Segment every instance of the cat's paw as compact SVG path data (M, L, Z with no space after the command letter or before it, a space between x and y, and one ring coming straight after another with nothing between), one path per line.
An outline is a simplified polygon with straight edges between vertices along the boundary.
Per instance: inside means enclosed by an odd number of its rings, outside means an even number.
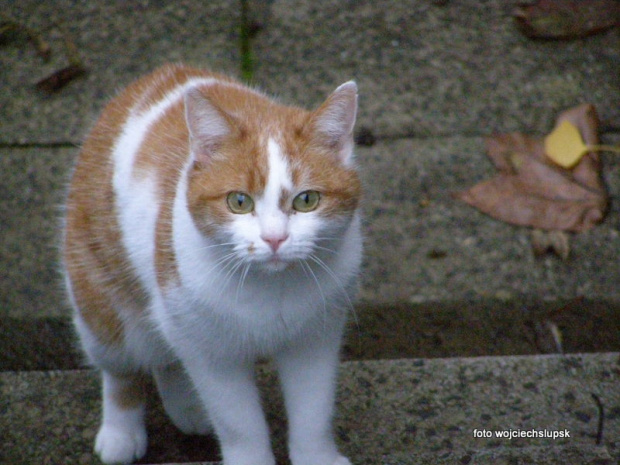
M100 429L95 442L95 451L103 462L107 464L129 464L139 459L145 455L147 447L147 437L145 429L135 430L104 425Z

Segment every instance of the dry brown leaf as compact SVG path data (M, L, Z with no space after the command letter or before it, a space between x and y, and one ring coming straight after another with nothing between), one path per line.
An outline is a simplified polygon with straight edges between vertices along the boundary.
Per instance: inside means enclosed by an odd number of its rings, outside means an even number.
M85 74L86 70L84 67L78 64L71 64L71 65L56 71L38 82L36 86L39 90L49 94L56 92L73 80Z
M601 32L618 25L620 13L620 4L615 0L540 0L534 4L523 4L518 6L514 13L516 23L522 33L531 38L542 39L568 39L587 36Z
M494 218L513 224L541 229L580 232L587 230L603 220L607 205L607 196L600 175L600 160L598 154L589 151L573 169L565 169L554 164L545 156L543 141L523 134L515 133L499 135L487 140L488 155L499 171L497 176L456 195L455 196ZM569 120L579 129L585 141L593 145L598 144L598 122L593 105L582 105L562 113L557 121Z

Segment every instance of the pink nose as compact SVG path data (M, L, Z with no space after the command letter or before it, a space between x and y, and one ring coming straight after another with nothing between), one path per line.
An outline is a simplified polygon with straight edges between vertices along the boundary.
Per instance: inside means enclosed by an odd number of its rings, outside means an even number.
M288 234L284 234L286 235L271 235L267 236L267 235L260 237L272 248L273 252L277 252L283 242L284 242L289 238Z

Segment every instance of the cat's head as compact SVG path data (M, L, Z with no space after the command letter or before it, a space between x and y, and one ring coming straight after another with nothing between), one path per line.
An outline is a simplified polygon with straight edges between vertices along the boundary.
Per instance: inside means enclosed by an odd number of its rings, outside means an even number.
M230 86L212 86L207 89L192 89L186 94L185 103L193 163L188 182L188 205L190 213L199 230L226 249L237 262L252 262L269 271L280 271L292 262L309 259L315 254L331 253L350 223L360 203L361 187L353 161L353 130L357 108L357 87L353 81L339 86L315 112L278 105L259 94L242 88Z

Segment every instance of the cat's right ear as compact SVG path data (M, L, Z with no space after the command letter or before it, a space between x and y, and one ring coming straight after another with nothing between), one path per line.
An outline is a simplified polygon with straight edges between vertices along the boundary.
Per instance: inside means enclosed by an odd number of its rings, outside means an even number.
M186 121L189 132L190 149L195 161L206 164L210 161L225 137L231 134L231 123L228 116L220 109L215 105L196 88L192 88L185 93L185 113Z
M356 120L357 108L357 85L352 80L339 86L313 114L311 120L311 126L315 143L325 146L334 151L345 165L350 163L353 155L353 128Z

